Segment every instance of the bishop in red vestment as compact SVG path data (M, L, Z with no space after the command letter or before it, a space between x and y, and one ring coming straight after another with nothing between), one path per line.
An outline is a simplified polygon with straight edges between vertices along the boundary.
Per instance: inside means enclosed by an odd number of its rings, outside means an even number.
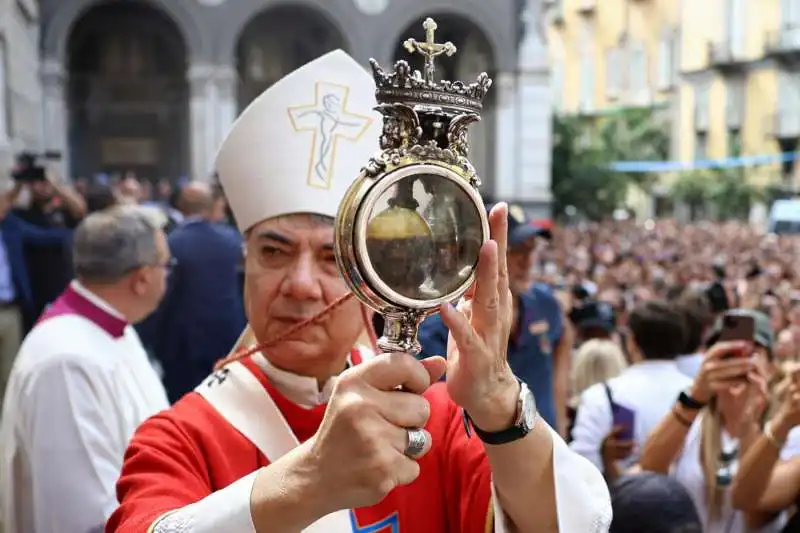
M302 324L302 331L240 360L229 362L169 410L150 419L140 427L129 446L118 486L119 507L107 524L107 533L305 532L324 533L471 533L517 531L528 533L600 533L608 530L611 503L601 474L575 453L539 418L524 437L504 445L489 445L466 431L461 408L468 410L476 427L491 433L505 429L521 416L518 406L525 392L504 361L510 317L502 289L507 215L502 206L489 216L494 238L481 252L475 296L469 314L447 307L441 310L454 338L448 360L434 358L421 362L406 354L374 355L371 350L353 346L365 326L360 302L349 298L334 261L332 219L350 182L376 147L381 128L374 111L374 84L361 65L339 50L305 65L270 88L242 112L217 155L217 171L240 228L246 236L246 308L252 335L241 343L246 347L277 338ZM431 385L447 370L448 383ZM321 321L308 320L325 312Z

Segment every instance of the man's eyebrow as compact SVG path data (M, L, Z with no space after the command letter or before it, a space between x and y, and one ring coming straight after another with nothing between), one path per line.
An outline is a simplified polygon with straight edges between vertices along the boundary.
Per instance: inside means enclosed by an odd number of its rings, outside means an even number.
M267 230L258 234L257 237L260 240L270 240L278 242L282 244L288 245L292 245L293 241L287 237L281 234L271 230Z

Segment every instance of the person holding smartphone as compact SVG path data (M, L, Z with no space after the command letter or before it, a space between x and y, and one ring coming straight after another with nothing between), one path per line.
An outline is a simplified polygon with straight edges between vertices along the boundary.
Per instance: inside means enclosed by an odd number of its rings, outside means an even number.
M692 384L678 396L670 410L649 437L638 461L642 470L671 475L684 485L694 501L700 515L706 533L777 533L786 517L773 520L774 515L741 512L731 504L731 491L741 455L758 439L762 431L760 423L768 405L767 370L772 351L773 335L768 316L754 310L734 309L719 317L710 331L702 365Z
M738 509L752 513L779 513L800 502L800 420L800 371L796 370L789 377L791 383L782 398L774 416L765 424L757 439L744 453L741 464L733 483L732 492L733 505ZM783 530L784 533L800 533L800 514L795 513Z
M685 344L685 328L682 312L670 303L654 300L639 305L630 312L625 340L626 348L631 364L618 376L588 388L581 394L572 435L571 449L587 458L604 473L607 481L611 482L637 461L639 451L646 441L648 435L669 410L676 396L691 384L691 380L680 371L674 359L683 352Z

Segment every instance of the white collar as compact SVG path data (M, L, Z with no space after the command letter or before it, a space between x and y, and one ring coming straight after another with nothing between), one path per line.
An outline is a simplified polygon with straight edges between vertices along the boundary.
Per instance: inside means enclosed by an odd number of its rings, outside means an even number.
M321 391L316 378L298 375L278 368L271 363L263 354L259 353L252 357L254 361L283 396L295 404L305 408L312 408L327 403L330 398L338 376L334 376L327 381ZM352 363L350 357L348 356L348 368Z
M128 319L108 302L101 298L84 286L77 280L72 280L70 285L72 289L82 297L112 316L121 320L128 322Z

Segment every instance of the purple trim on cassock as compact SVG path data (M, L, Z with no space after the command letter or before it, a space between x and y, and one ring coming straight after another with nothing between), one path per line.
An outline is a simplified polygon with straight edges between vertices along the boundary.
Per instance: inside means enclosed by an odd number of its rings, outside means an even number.
M93 322L115 339L123 337L125 328L128 326L128 322L112 315L74 290L72 286L68 286L62 294L47 308L37 322L41 322L50 318L66 315L79 315Z

